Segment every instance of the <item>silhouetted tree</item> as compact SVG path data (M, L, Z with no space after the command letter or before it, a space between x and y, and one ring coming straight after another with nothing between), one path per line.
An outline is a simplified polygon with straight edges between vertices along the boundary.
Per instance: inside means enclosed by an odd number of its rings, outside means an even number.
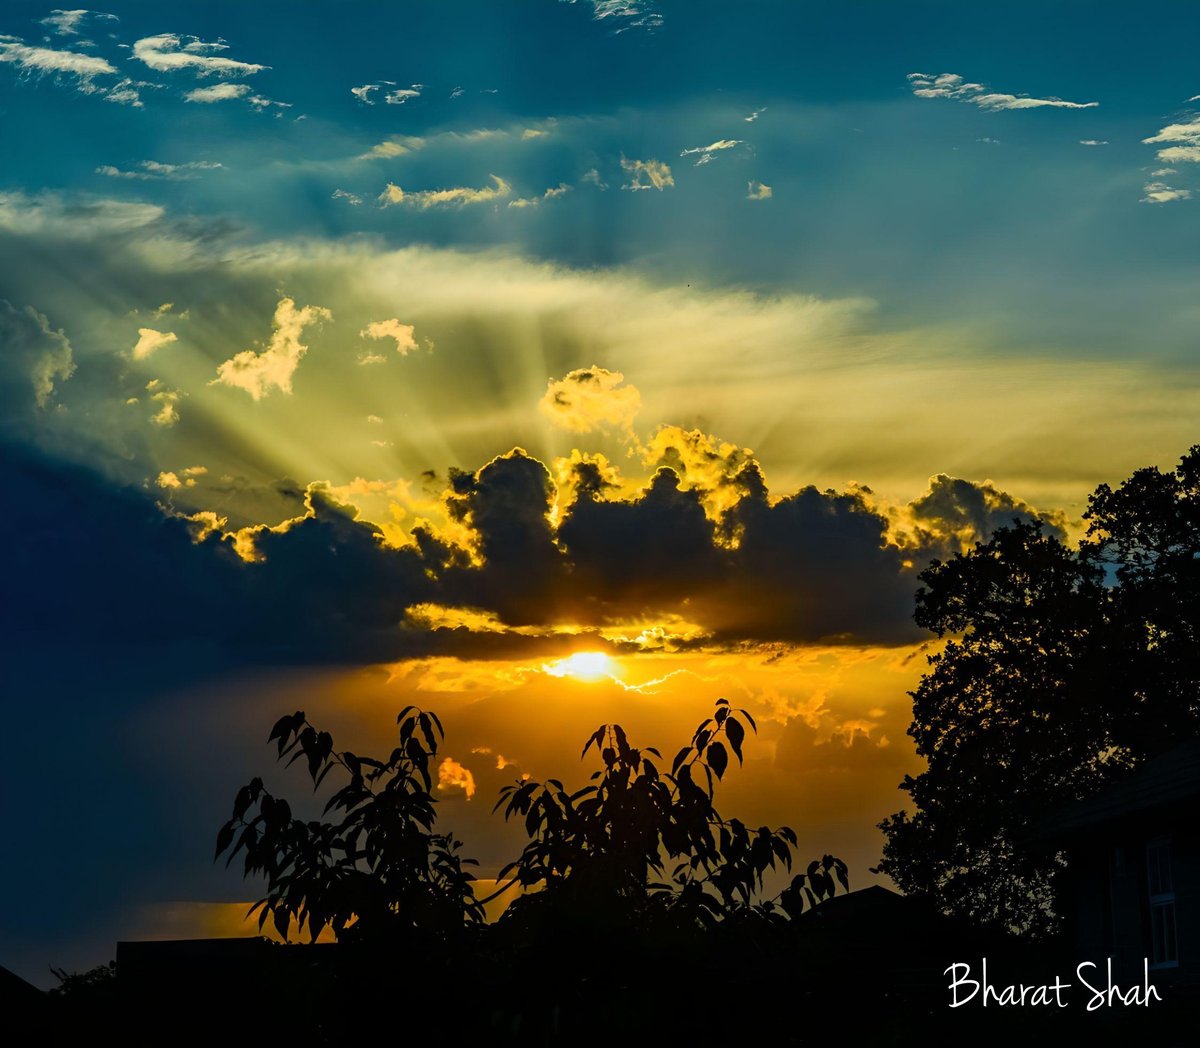
M304 759L315 789L334 771L343 781L324 806L328 821L295 819L287 801L270 795L257 777L237 793L231 819L218 831L216 857L228 851L227 865L244 851L244 874L266 877L267 892L251 911L261 909L259 927L270 917L280 934L286 936L293 919L314 941L326 926L340 939L375 940L415 933L440 935L483 920L483 910L472 889L473 876L463 868L476 862L459 857L460 841L432 830L435 819L430 766L443 732L437 716L409 706L398 715L399 744L385 761L334 750L332 736L311 726L303 712L281 717L268 737L277 743L279 758Z
M848 889L846 864L828 854L797 875L775 899L755 901L768 870L791 868L796 836L790 828L750 830L736 819L724 820L713 807L714 782L725 776L731 753L740 761L750 715L722 700L662 773L647 755L662 759L656 749L633 749L620 725L601 725L585 744L583 756L595 746L603 764L590 785L570 794L559 780L520 781L501 792L506 817L521 816L531 842L500 876L527 891L510 908L506 928L551 911L553 925L611 926L611 922L666 917L661 926L704 928L720 918L783 920L835 893L835 878ZM327 800L323 820L300 820L256 778L237 792L231 819L218 831L216 857L227 853L227 865L244 852L243 875L265 877L266 893L252 909L286 936L293 922L313 940L328 926L340 940L383 943L414 935L441 940L483 920L483 907L473 891L474 880L452 834L436 834L430 765L443 734L437 715L408 706L398 717L399 743L386 761L335 750L332 737L309 724L303 711L280 718L270 733L280 760L304 761L315 790L333 773L342 784Z
M899 812L880 824L887 838L880 868L908 893L930 898L944 910L998 928L1039 937L1055 929L1054 880L1064 858L1035 833L1037 818L1048 810L1093 792L1113 777L1196 730L1200 666L1196 644L1200 599L1200 450L1193 447L1174 473L1140 469L1115 491L1103 484L1089 499L1087 538L1073 551L1035 523L1017 523L947 563L934 562L920 577L915 620L947 641L914 692L912 735L929 768L901 784L915 803L915 813Z

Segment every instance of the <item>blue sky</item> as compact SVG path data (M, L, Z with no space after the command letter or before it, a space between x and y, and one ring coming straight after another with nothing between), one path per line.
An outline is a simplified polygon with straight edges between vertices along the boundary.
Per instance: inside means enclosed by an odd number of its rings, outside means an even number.
M1196 438L1200 81L1178 45L1200 30L1200 9L1045 3L556 2L108 4L101 13L8 2L0 12L0 435L14 511L3 524L21 600L12 602L8 653L18 729L33 743L1 774L18 782L50 760L92 769L84 801L60 781L30 803L37 845L4 871L4 896L29 903L10 923L0 961L24 972L105 959L117 934L211 931L160 910L243 901L247 889L207 867L208 831L225 817L223 798L258 761L257 729L295 694L349 729L410 699L439 704L471 745L456 752L492 787L475 752L517 744L502 705L543 716L553 688L577 689L553 724L573 738L632 694L658 695L648 727L691 725L685 699L720 683L765 718L764 747L739 797L786 817L790 804L816 805L803 828L832 835L861 871L879 855L875 823L913 759L903 740L922 639L909 622L916 572L1019 514L1078 536L1087 494L1145 464L1171 466ZM578 635L622 662L610 680L572 686L540 661L573 650ZM448 786L446 804L477 834L486 868L503 860L510 842ZM827 804L809 767L854 784ZM561 738L540 740L525 760L552 764ZM47 871L46 848L76 857Z

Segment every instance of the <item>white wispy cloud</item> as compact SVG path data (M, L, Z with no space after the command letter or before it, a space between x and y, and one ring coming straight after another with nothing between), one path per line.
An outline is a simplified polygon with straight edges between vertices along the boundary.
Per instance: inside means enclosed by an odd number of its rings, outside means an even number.
M608 184L604 182L597 168L593 167L583 174L581 178L581 182L597 186L601 191L609 189Z
M1149 182L1143 186L1143 195L1142 202L1157 203L1164 203L1190 199L1192 195L1191 190L1173 187L1161 182Z
M511 184L496 175L490 175L493 185L481 188L460 187L412 192L406 192L398 185L389 182L378 199L381 206L403 205L423 210L439 207L459 207L502 199L511 196L512 190Z
M684 149L679 155L682 157L697 156L693 166L702 166L712 161L717 154L743 144L743 140L722 139L705 146Z
M742 119L746 122L754 122L758 120L762 113L766 112L768 107L763 106L761 109L755 110L749 115Z
M1187 119L1166 125L1154 135L1142 140L1146 144L1165 146L1156 151L1157 158L1165 164L1182 162L1191 163L1200 163L1200 114L1189 114Z
M95 12L85 9L76 9L72 10L54 9L49 16L39 20L39 24L44 25L56 35L63 36L70 36L79 34L81 24L87 19L104 20L115 22L119 21L117 16L103 12Z
M747 199L757 201L768 199L773 196L773 191L772 187L761 182L751 180L747 184L748 189L747 194Z
M101 57L73 51L26 45L19 37L0 35L0 63L13 65L26 74L35 76L52 75L63 75L76 77L87 90L93 77L117 73L117 68Z
M583 0L592 7L593 19L608 26L614 35L630 30L640 30L651 32L661 27L664 20L662 14L655 10L654 0ZM564 0L573 4L577 0Z
M349 205L357 206L363 204L363 199L358 195L348 191L336 188L331 195L331 199L344 199Z
M385 103L391 105L398 105L407 103L411 100L420 97L425 85L417 83L407 88L396 88L387 92L384 97Z
M983 84L966 81L961 75L953 73L943 73L936 75L920 73L911 73L907 76L916 97L952 99L972 104L989 111L1016 110L1049 107L1067 109L1084 109L1099 106L1097 102L1072 102L1053 97L1042 98L991 91Z
M135 108L143 108L144 104L140 95L140 89L155 88L163 86L145 81L137 81L130 78L124 78L103 92L106 101L118 104L128 105Z
M176 181L189 180L199 177L198 172L222 169L222 164L216 162L194 161L181 164L168 164L150 160L139 162L136 170L123 170L111 165L103 165L96 168L95 173L110 177L133 180L154 181L159 180Z
M305 327L319 322L333 320L331 311L321 306L307 306L297 309L293 299L285 297L279 300L274 316L273 332L266 348L259 352L250 349L242 351L219 366L217 376L210 384L222 384L244 390L256 401L266 396L273 388L285 394L291 394L293 376L308 348L301 340Z
M186 102L208 104L226 101L230 101L245 97L251 94L253 90L249 84L226 82L206 87L196 88L186 93L184 97Z
M393 158L406 155L423 148L426 140L412 136L395 136L377 144L365 153L360 155L359 159Z
M230 77L252 75L270 67L261 64L238 61L217 53L229 49L225 41L207 42L193 36L182 37L176 34L160 34L140 39L133 44L133 56L156 72L192 71L199 76L213 76Z
M622 156L621 161L622 169L631 175L631 181L621 188L634 191L654 189L660 191L675 184L669 165L656 159L644 160L632 160Z
M1105 146L1110 143L1106 140L1087 139L1079 141L1079 144L1090 147Z

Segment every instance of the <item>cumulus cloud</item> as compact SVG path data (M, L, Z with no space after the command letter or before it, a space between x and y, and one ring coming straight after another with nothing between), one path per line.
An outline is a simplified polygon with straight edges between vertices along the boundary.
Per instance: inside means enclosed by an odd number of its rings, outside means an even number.
M1097 102L1082 103L1067 101L1053 97L1039 98L1026 95L1016 95L991 91L984 84L968 82L960 74L946 73L935 75L911 72L908 76L914 96L925 98L945 98L973 104L988 111L1015 110L1040 108L1084 109L1099 106Z
M1143 193L1142 202L1157 203L1164 203L1190 199L1192 195L1191 190L1173 187L1163 182L1148 182L1143 187Z
M177 181L193 179L198 177L198 172L222 169L223 165L216 162L196 161L179 164L168 164L150 160L139 162L136 170L123 170L111 165L101 165L95 169L95 173L115 178L150 181L158 180Z
M414 326L401 323L397 318L392 318L369 323L360 333L360 337L374 339L380 339L389 338L395 340L397 352L403 355L418 348L414 335Z
M139 338L132 350L131 355L134 360L145 360L158 349L177 341L177 336L172 332L162 332L149 328L138 328Z
M646 160L632 160L622 156L621 161L622 169L631 175L631 181L622 187L633 191L654 189L660 191L675 184L670 168L666 163L654 159Z
M47 317L31 306L19 309L5 299L0 299L0 403L28 403L30 396L37 408L45 408L59 383L69 378L75 370L72 348L64 332L51 328Z
M773 191L772 187L761 182L750 180L747 184L747 199L756 201L768 199L773 196Z
M460 187L412 192L407 192L394 183L388 183L378 199L381 206L402 205L424 210L440 207L459 207L493 201L509 197L512 192L511 184L496 175L490 175L493 185L480 188Z
M473 797L476 791L475 779L471 771L450 757L446 757L441 762L438 769L438 786L439 790L462 789L468 802Z
M268 68L264 65L234 60L218 53L229 48L224 42L206 42L196 37L173 34L160 34L137 40L133 46L133 56L151 69L164 73L188 71L202 77L209 76L233 77L251 75Z
M160 379L152 379L145 387L150 394L150 400L159 406L159 410L150 418L151 423L161 428L169 428L173 426L179 421L180 417L177 405L181 401L183 394L181 390L167 388Z
M219 365L217 377L211 384L219 383L244 390L256 401L263 398L273 389L289 395L292 391L292 378L308 348L301 340L305 327L319 322L332 320L332 314L328 309L318 306L307 306L297 309L293 299L285 297L279 300L274 317L274 329L267 348L261 351L245 350Z
M594 366L569 372L563 379L549 381L546 392L539 402L539 410L557 426L570 432L583 433L607 427L631 431L633 421L641 407L641 396L636 387L626 384L622 373Z
M722 139L705 146L684 149L679 155L682 157L697 156L693 166L702 166L710 162L720 153L743 144L743 140Z

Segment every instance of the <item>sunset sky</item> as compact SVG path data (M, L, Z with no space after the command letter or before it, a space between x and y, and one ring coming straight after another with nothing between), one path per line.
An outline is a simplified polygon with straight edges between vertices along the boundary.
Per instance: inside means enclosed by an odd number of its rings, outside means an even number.
M300 797L305 781L275 767L264 738L277 716L300 708L352 750L389 752L396 711L410 702L439 712L446 726L438 824L461 835L488 877L521 848L520 834L490 813L498 789L522 774L585 780L578 749L599 722L617 720L642 744L678 749L720 695L752 711L761 729L717 796L723 813L797 828L802 859L834 851L862 887L882 847L875 823L904 804L897 783L918 766L905 730L930 639L910 619L917 573L1020 515L1077 538L1088 492L1143 465L1172 466L1197 438L1200 203L1200 75L1166 45L1200 32L1200 9L1176 3L1152 19L1139 5L747 2L131 2L86 12L8 0L0 11L0 384L6 748L0 794L10 828L0 866L0 963L44 985L49 964L77 969L109 959L117 938L232 934L255 887L211 864L212 841L239 785L260 772L276 791Z

